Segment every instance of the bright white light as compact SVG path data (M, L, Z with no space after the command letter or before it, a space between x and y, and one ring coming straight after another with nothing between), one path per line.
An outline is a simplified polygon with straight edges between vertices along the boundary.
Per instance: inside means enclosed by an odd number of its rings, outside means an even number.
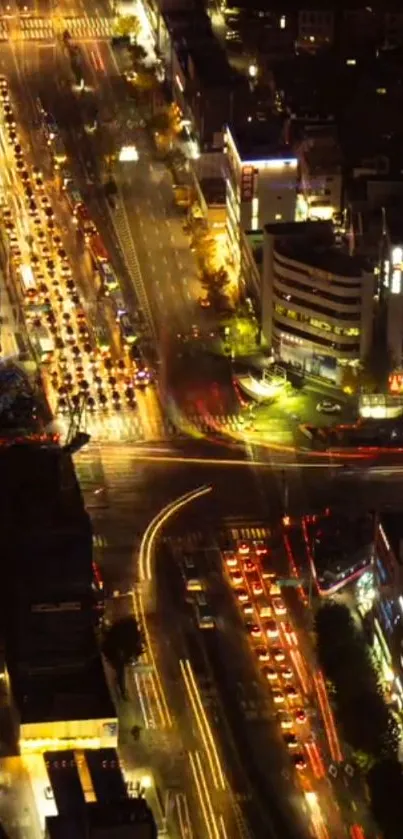
M283 29L286 27L286 18L283 14L280 18L280 28Z
M138 151L135 146L123 146L119 153L119 162L134 162L138 161L139 157Z
M252 78L256 78L258 74L258 68L256 64L251 64L248 69L249 75Z
M151 776L147 775L141 778L140 784L143 789L149 789L152 787L153 783Z
M401 290L401 278L402 274L400 270L396 268L392 273L391 294L400 294Z
M401 264L403 260L403 251L402 247L394 247L392 253L392 265L395 266Z

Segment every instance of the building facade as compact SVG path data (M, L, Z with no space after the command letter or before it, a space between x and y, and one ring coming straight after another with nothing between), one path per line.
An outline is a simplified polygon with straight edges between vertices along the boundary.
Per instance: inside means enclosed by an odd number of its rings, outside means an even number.
M243 276L244 248L245 239L242 233L262 230L266 224L294 221L296 212L298 162L288 149L281 149L280 145L270 144L255 139L252 131L245 133L236 133L227 126L225 138L226 166L227 247L242 277ZM262 136L266 135L262 124Z
M361 261L332 248L332 226L325 222L302 222L297 224L266 226L264 234L262 292L262 334L279 359L292 364L309 373L322 376L337 383L342 381L344 366L357 366L367 354L371 343L374 284L373 273L363 269Z

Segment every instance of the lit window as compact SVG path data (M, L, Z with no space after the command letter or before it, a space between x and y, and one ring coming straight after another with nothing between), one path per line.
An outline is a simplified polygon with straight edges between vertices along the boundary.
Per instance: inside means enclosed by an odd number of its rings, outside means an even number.
M286 18L283 14L280 18L280 28L283 29L286 27Z
M347 65L351 66L355 66L356 64L356 60L354 59L347 59L346 62Z
M276 215L275 213L275 219L276 221L280 221L282 218L282 214L277 213Z

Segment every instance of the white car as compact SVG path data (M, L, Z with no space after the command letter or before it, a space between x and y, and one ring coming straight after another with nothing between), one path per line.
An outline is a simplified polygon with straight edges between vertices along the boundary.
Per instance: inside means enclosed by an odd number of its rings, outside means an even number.
M330 414L337 414L341 412L341 406L339 403L329 400L324 399L316 404L316 410L321 413Z

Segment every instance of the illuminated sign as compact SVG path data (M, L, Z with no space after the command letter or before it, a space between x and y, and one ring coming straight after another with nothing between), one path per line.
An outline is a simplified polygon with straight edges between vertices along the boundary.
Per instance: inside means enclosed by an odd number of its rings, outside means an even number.
M403 393L403 373L394 373L389 376L389 388L390 392L395 394L399 394Z
M252 164L247 166L243 166L242 170L241 181L241 201L251 201L253 196L253 184L254 170Z
M271 158L269 159L261 159L250 161L242 161L243 166L252 166L256 168L270 169L271 170L277 171L288 168L292 169L296 169L298 164L297 158Z

